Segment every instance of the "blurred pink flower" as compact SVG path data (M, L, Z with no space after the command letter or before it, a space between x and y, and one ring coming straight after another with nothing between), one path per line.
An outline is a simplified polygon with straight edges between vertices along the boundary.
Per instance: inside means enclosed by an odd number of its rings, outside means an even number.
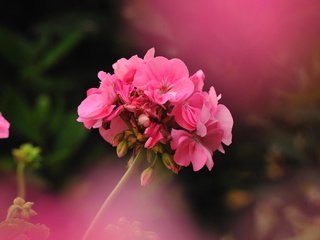
M49 234L49 230L45 225L39 224L33 224L29 222L22 219L17 218L13 218L13 219L6 220L0 223L0 239L3 240L44 240L48 238Z
M1 113L0 111L0 138L8 138L9 136L9 131L10 123L5 119Z

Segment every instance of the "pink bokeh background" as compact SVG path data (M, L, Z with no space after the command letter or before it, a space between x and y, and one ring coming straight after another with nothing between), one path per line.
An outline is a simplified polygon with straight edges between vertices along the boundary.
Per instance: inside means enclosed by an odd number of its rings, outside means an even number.
M96 233L92 238L96 240L104 239L108 239L108 234L105 229L109 224L118 225L119 219L124 218L131 223L138 221L141 225L140 230L147 232L154 232L161 239L184 239L188 240L199 239L215 239L212 232L204 232L191 217L190 212L179 186L171 183L163 178L162 174L158 173L152 184L145 187L141 187L139 173L131 177L129 181L114 200L110 208L103 215L99 222ZM60 240L81 239L90 222L107 196L115 186L125 171L125 161L117 159L115 156L107 156L115 159L116 163L111 161L107 164L103 164L93 167L92 169L81 175L68 184L62 192L54 194L46 191L33 182L29 182L26 200L34 203L33 208L38 214L29 220L35 224L39 223L44 224L50 229L50 233L49 240ZM6 215L6 211L16 196L15 181L14 177L6 176L6 181L1 181L0 186L0 191L2 194L0 200L0 219L5 219ZM136 239L132 236L128 238L114 238L123 240ZM150 238L136 238L140 240Z
M139 0L127 1L123 9L123 15L127 21L130 38L134 39L139 47L146 49L153 46L162 54L178 57L184 60L191 69L195 71L200 68L205 72L207 87L213 84L217 89L218 93L223 93L224 101L230 102L232 112L256 110L272 101L272 94L278 90L285 91L289 88L294 89L299 86L299 70L314 57L315 49L319 49L320 31L320 2L316 0L305 1L301 0L277 0L263 1L249 0L239 1L235 0L223 1L201 0L197 1Z

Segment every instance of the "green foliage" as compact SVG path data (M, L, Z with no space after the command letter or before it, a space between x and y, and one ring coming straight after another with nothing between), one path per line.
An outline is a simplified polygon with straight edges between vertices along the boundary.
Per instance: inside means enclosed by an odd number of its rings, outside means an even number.
M35 39L31 40L17 33L1 27L0 30L0 59L4 60L6 64L11 71L1 73L2 82L0 91L2 97L0 106L2 112L4 112L11 123L11 138L16 142L31 142L36 144L43 149L43 153L46 164L42 165L45 167L61 164L63 169L63 163L69 161L79 148L87 136L87 132L81 125L76 123L76 109L69 109L68 104L68 100L65 95L68 91L71 95L70 89L74 83L73 78L66 81L64 77L55 76L50 72L80 44L87 34L83 28L78 28L66 29L62 32L56 33L48 30L50 26L42 28ZM26 147L30 150L29 145L24 145L23 149L13 151L15 157L19 157ZM6 166L10 166L3 162L1 165Z

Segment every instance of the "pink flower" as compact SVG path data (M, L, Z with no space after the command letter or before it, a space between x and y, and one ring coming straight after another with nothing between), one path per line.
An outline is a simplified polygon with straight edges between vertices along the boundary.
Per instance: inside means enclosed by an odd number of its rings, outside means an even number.
M177 59L173 59L169 60L164 57L155 57L146 63L139 66L134 77L133 85L139 89L143 90L146 95L153 101L158 104L162 105L169 101L172 103L176 103L180 102L184 100L190 96L194 90L194 86L193 82L189 78L189 74L188 70L186 66L181 60Z
M128 59L124 58L119 59L117 62L112 65L112 66L114 70L114 75L120 80L128 84L131 84L132 82L138 66L154 57L154 48L151 48L146 54L143 59L140 58L136 55L135 55Z
M218 129L215 123L208 126L208 130L207 135L203 137L181 130L172 129L171 134L172 138L171 147L175 152L174 156L174 160L178 165L187 167L192 162L194 172L195 171L199 171L205 164L210 171L214 165L212 157L212 152L216 150L220 147L223 134L222 130Z
M100 127L99 130L100 134L103 138L103 139L109 143L113 146L116 146L118 143L114 141L114 138L119 134L123 132L128 129L128 127L122 119L118 116L111 120L110 127L109 129L105 129L104 127Z
M78 108L78 114L79 116L77 120L79 122L83 122L86 128L99 128L102 124L102 120L106 119L110 120L116 116L121 109L117 109L117 111L113 111L115 107L114 102L116 99L116 93L114 92L113 81L112 76L101 71L97 74L101 81L100 88L92 88L87 91L87 98L82 101Z
M0 138L8 138L9 136L9 131L10 123L5 119L1 113L0 111Z
M144 146L147 148L151 148L155 146L158 142L164 139L164 137L162 133L161 132L161 125L156 123L151 123L151 125L147 128L146 129L144 133L147 137L149 137Z
M203 92L195 92L188 100L183 103L176 105L171 114L175 117L176 122L182 127L190 131L196 130L199 136L205 136L207 133L207 129L205 124L210 120L213 106L209 100L207 93Z

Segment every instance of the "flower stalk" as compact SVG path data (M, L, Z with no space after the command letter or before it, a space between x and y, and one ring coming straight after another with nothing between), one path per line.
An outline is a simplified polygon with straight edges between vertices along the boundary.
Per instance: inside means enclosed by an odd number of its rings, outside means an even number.
M115 187L112 191L107 197L96 214L85 233L82 239L83 240L89 240L93 233L94 233L97 226L101 217L105 214L115 198L116 198L121 190L128 180L133 174L140 163L143 159L145 155L145 150L142 146L137 152L137 154L129 165L127 170Z
M25 199L26 190L25 181L25 173L24 175L25 168L25 164L22 162L18 162L17 167L17 186L17 196L23 199Z

